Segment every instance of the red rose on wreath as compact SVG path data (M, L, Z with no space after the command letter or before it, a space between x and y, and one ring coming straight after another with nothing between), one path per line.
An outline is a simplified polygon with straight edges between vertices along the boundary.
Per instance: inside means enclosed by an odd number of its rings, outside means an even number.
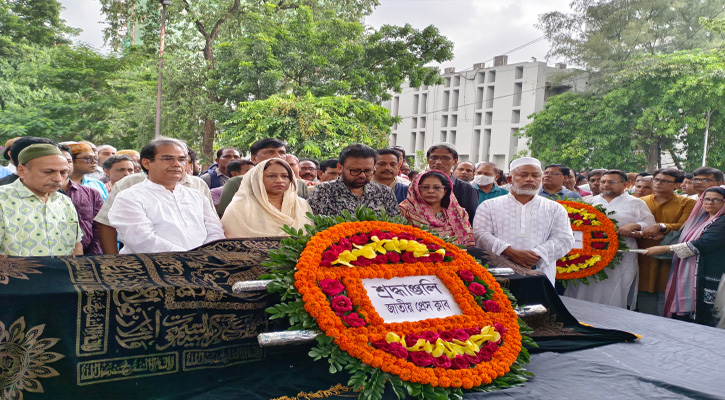
M352 310L352 302L348 297L344 296L337 296L331 299L331 306L333 310L337 313L338 312L346 312Z
M485 295L486 291L486 290L484 286L478 283L474 282L468 286L469 291L474 295L479 296Z
M400 254L396 252L387 252L386 255L390 263L398 263L400 260Z
M366 325L366 321L360 317L361 316L357 313L351 313L342 318L343 322L344 323L350 327L357 327L364 326Z
M470 365L469 361L463 356L462 355L459 355L455 356L451 361L451 368L454 369L465 369L469 367Z
M417 351L413 352L409 352L409 357L411 362L413 362L416 366L423 367L429 366L433 363L434 359L430 354L424 351Z
M592 248L597 249L603 249L607 246L606 245L605 243L593 243L591 244Z
M440 336L437 332L429 331L425 331L420 334L420 338L424 339L431 343L433 343L437 341L437 340ZM477 333L480 333L480 329L479 332Z
M490 312L499 312L500 308L499 304L492 300L487 300L483 302L483 307L485 311Z
M463 280L468 282L472 282L474 280L474 276L472 272L468 270L462 270L458 272L459 277Z
M465 330L461 329L455 329L451 331L451 332L453 339L465 342L469 337L469 335ZM480 333L480 332L481 331L477 332Z
M395 356L401 358L407 358L408 354L408 350L399 343L395 342L391 343L389 343L386 349L386 351Z
M442 355L438 357L434 357L433 362L433 367L450 368L451 366L451 361L446 355Z
M333 279L325 279L319 282L320 287L325 295L330 296L334 296L340 293L344 290L344 286L337 280Z

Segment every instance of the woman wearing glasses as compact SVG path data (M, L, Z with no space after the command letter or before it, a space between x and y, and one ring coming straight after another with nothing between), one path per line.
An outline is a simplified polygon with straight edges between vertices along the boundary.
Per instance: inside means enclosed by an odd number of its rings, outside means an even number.
M410 186L407 197L399 206L402 216L415 226L427 226L442 236L447 236L453 238L455 244L467 246L475 245L473 234L466 210L458 204L456 197L452 193L452 183L449 177L440 171L433 170L419 174Z
M283 236L288 235L281 229L285 224L296 229L303 229L305 225L311 223L305 214L313 211L306 200L297 196L297 181L288 163L281 159L274 158L260 162L246 173L238 191L225 211L221 221L227 238L267 237L272 236Z
M674 252L672 272L666 290L665 315L669 317L690 318L701 324L714 325L713 305L719 282L725 270L725 263L721 260L725 259L725 223L723 201L725 197L725 187L714 187L705 190L682 229L678 244L670 246L657 246L648 248L644 255L658 255L668 252Z

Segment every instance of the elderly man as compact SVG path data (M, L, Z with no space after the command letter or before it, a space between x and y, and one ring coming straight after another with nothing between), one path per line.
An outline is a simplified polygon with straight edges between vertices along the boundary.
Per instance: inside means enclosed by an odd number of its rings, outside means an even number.
M102 163L102 167L108 180L105 184L106 188L110 193L114 184L123 178L134 173L135 168L133 160L128 155L114 155L105 159Z
M226 171L226 167L230 161L241 159L241 154L236 148L228 147L217 150L216 155L215 164L213 164L199 176L209 187L211 189L222 186L231 178Z
M672 231L679 231L687 220L697 201L676 194L674 189L682 184L685 177L684 173L674 168L656 170L653 179L650 175L650 182L654 182L654 194L641 197L654 216L656 224L651 225L637 234L639 248L647 248L659 245L664 235ZM671 259L665 260L639 254L638 258L639 268L639 284L638 305L639 311L655 315L664 316L665 291L670 272ZM644 181L640 180L636 185Z
M448 143L438 143L430 147L427 151L426 156L429 169L441 171L450 177L453 184L453 192L458 202L468 213L470 222L473 222L478 204L478 196L475 189L469 183L458 179L452 175L453 168L458 162L458 153L454 146Z
M453 176L460 180L471 183L474 178L475 167L473 163L466 161L462 161L457 164L454 168Z
M116 182L113 188L103 206L94 219L97 223L101 246L104 254L118 254L117 239L117 232L115 228L111 226L108 216L110 210L115 201L116 196L121 192L131 187L144 181L147 175L144 173L134 173ZM209 188L204 181L197 177L184 173L179 184L195 190L199 192L207 198L210 204L212 204L212 200ZM161 138L149 142L152 144L161 140L166 141L170 140L176 142L179 146L186 147L184 143L175 139ZM120 150L117 155L121 154Z
M13 174L3 177L0 181L0 186L7 185L12 183L19 179L16 168L19 165L18 156L21 151L30 145L40 143L57 145L57 143L51 139L36 137L20 137L12 141L10 146L6 148L3 155L5 158L10 160L9 166L13 166L14 170Z
M634 190L634 196L638 198L642 198L650 195L654 193L654 188L653 177L648 174L648 176L644 176L636 178Z
M255 165L267 159L276 158L285 159L286 153L286 143L278 139L270 138L265 138L256 141L250 146L251 160ZM240 187L243 176L237 176L230 179L224 186L217 208L219 216L221 217L229 204ZM308 194L308 189L306 184L298 180L297 189L297 195L303 198L307 198Z
M495 164L488 162L480 162L477 166L475 172L475 176L472 183L473 187L477 190L479 204L487 200L508 194L508 190L498 186L495 182L501 171Z
M551 199L558 200L562 200L566 198L573 200L574 199L582 199L578 192L575 192L564 187L564 182L566 178L567 180L570 173L569 168L559 164L553 164L546 166L546 167L543 173L543 184L538 195Z
M375 169L377 153L373 148L360 144L354 144L343 149L340 154L338 166L342 172L341 176L333 181L318 184L309 196L308 201L315 214L319 215L338 216L344 209L354 213L359 206L364 206L373 210L378 213L384 211L390 216L395 216L400 214L398 203L394 194L388 187L371 181Z
M116 148L110 145L102 145L97 148L97 151L99 160L99 164L101 164L102 165L105 160L112 156L116 154L117 150Z
M409 185L401 183L397 179L400 163L400 157L399 152L393 149L381 149L377 151L378 157L375 166L375 170L372 181L388 187L393 191L398 202L400 203L407 198Z
M141 152L141 166L148 176L144 181L118 194L108 214L108 219L119 235L119 240L125 244L120 254L149 253L179 251L188 251L208 242L225 238L221 224L210 202L202 193L179 184L185 173L185 167L189 160L187 148L174 139L159 139L145 146Z
M56 256L83 255L82 241L83 235L75 208L70 198L58 193L71 168L57 146L52 144L32 144L17 154L17 172L19 179L11 184L0 187L0 254L8 256Z
M610 170L603 174L600 181L601 194L593 197L589 202L595 205L601 205L609 212L613 212L612 218L620 224L617 234L625 238L626 245L631 249L638 249L635 237L639 236L639 231L645 230L651 225L655 224L655 219L644 201L632 196L626 192L628 177L624 172L617 170ZM633 253L625 253L621 262L616 265L614 269L607 269L608 279L587 285L569 285L566 290L565 295L581 299L624 308L629 307L633 309L636 305L638 269L637 254Z
M524 267L537 269L544 272L553 285L555 281L556 271L556 260L571 251L574 239L567 212L560 204L545 199L538 195L542 182L542 169L539 160L529 157L522 157L510 163L510 175L508 179L511 184L511 192L506 195L485 201L480 205L473 225L473 229L477 247L505 256Z
M72 143L66 143L70 150L73 160L73 170L69 179L82 186L89 187L95 190L99 191L104 202L108 196L108 192L104 184L99 180L88 176L97 170L98 160L91 146L86 142Z
M697 193L698 199L703 194L705 190L711 187L719 186L723 185L723 172L715 168L707 167L701 167L693 171L693 178L692 180L694 189Z

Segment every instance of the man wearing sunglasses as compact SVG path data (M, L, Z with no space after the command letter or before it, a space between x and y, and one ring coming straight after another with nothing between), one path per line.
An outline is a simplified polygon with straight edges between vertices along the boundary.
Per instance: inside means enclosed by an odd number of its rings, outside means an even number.
M358 206L365 206L379 213L384 211L390 216L399 215L398 203L392 190L385 186L371 181L374 174L377 157L377 152L368 146L360 144L355 144L346 147L341 151L338 162L338 167L341 171L341 176L335 180L318 184L309 196L308 201L315 214L334 216L340 215L343 210L348 210L353 214Z

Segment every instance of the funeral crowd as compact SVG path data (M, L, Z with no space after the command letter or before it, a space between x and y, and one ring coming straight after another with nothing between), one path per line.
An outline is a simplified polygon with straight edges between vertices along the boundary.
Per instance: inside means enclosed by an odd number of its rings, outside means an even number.
M343 148L337 158L321 161L288 155L285 142L270 137L251 144L247 160L237 148L218 149L214 165L201 172L196 153L179 139L157 138L139 150L118 150L108 145L96 146L89 142L55 142L47 138L23 137L8 140L3 154L9 166L0 168L0 256L49 256L146 253L186 251L222 238L285 236L281 228L286 225L299 229L310 223L307 214L335 216L362 206L390 216L401 216L416 226L426 226L464 246L475 246L508 258L522 266L542 271L554 285L557 260L572 250L575 240L566 209L554 200L575 199L604 207L618 224L617 233L630 249L647 249L643 252L625 252L614 269L607 269L608 279L595 283L557 287L559 294L662 316L712 324L712 308L721 275L725 272L725 232L723 171L703 166L689 173L671 167L651 173L628 173L612 169L575 170L559 164L543 165L536 158L524 157L511 161L508 176L496 164L460 162L455 146L445 143L435 144L426 150L427 169L413 172L406 162L404 149L396 147L376 150L358 143Z

